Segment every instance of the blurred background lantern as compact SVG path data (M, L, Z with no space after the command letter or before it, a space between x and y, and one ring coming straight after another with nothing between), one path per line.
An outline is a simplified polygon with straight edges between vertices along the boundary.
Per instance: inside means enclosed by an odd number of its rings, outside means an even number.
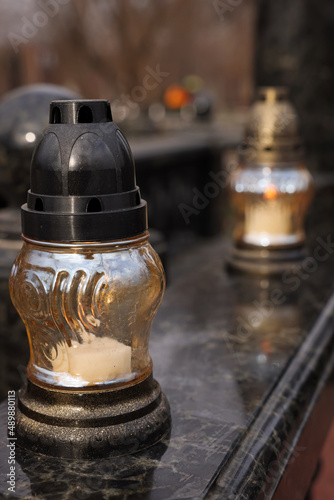
M236 211L236 227L234 233L234 247L230 266L243 270L266 272L278 272L304 257L305 233L304 228L306 212L311 202L313 191L313 183L312 178L304 163L296 113L289 101L287 89L268 87L259 89L256 100L251 109L246 127L245 139L240 157L240 165L232 174L230 185L233 205Z

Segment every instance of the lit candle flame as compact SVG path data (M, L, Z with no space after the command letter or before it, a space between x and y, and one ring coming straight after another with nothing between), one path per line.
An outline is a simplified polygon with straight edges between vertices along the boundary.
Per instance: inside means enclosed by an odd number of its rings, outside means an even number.
M277 190L275 186L271 184L269 185L268 185L264 192L264 197L269 200L275 199L277 196Z

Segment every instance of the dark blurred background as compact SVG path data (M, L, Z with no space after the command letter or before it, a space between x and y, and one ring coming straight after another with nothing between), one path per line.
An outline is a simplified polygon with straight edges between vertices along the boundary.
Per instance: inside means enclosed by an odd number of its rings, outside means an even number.
M48 0L43 1L33 0L0 0L1 39L0 54L1 73L0 86L1 95L13 87L40 82L49 82L64 85L90 98L106 98L112 101L132 92L134 87L142 85L147 72L147 65L154 70L157 66L167 74L155 89L149 89L145 98L138 92L138 103L143 111L153 102L161 100L166 89L171 83L179 83L190 73L202 78L206 89L214 95L216 108L227 110L248 106L252 94L256 1L250 0L228 2L197 0ZM225 3L230 7L226 11Z

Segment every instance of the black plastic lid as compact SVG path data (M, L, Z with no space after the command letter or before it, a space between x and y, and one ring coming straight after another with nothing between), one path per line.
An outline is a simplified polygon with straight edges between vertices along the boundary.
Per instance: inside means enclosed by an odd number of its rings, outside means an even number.
M61 100L52 102L50 108L50 124L44 132L34 152L31 165L31 188L28 192L27 203L22 206L22 232L25 237L42 241L66 242L97 241L103 242L131 237L143 233L147 228L147 211L146 202L141 199L139 189L136 185L134 160L128 143L117 125L113 122L109 102L104 100Z

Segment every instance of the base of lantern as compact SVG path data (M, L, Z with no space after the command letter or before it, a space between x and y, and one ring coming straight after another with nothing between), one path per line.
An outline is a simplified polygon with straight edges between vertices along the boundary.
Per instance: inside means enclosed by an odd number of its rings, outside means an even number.
M233 247L231 254L226 263L228 271L254 274L261 275L276 275L300 265L307 256L307 252L305 246L301 246L290 249L273 250L258 248L253 249L249 248Z
M30 381L19 391L16 424L18 445L38 453L65 458L99 458L134 453L150 446L162 439L170 431L171 421L169 403L151 374L144 380L132 386L120 389L83 392L49 390L39 387Z

